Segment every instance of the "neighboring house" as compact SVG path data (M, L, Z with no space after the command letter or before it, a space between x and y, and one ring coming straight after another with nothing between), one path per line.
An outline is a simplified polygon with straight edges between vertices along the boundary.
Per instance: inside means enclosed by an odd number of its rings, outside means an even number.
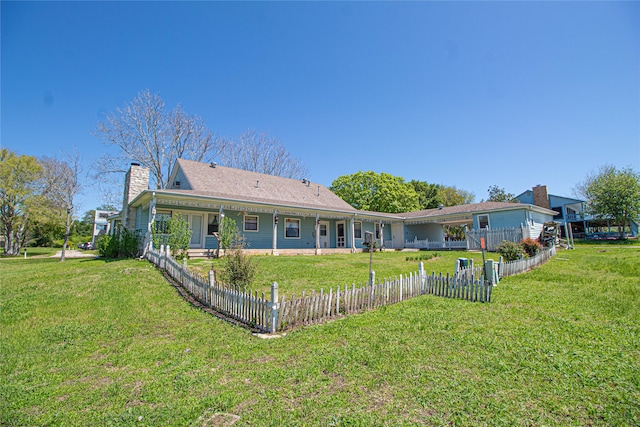
M392 214L357 210L322 185L310 181L285 178L187 160L178 159L166 190L148 190L149 170L134 162L126 176L122 212L109 218L110 221L120 222L129 229L141 232L148 244L153 221L159 227L177 213L183 214L193 230L190 245L193 252L205 254L218 247L217 237L222 217L232 218L245 238L251 252L277 254L282 253L319 253L358 251L363 249L366 232L372 233L379 245L387 248L402 249L415 240L445 241L444 225L465 225L470 229L520 228L527 231L527 235L537 238L544 222L553 220L554 211L527 204L488 202L399 214Z
M564 225L571 227L572 232L575 237L580 238L588 236L603 228L610 229L609 224L605 221L595 219L593 216L586 213L586 202L583 200L549 194L546 186L539 185L531 189L526 191L515 197L522 203L532 204L550 209L555 212L554 221L560 223L563 234L566 232ZM630 233L634 236L638 236L638 224L632 221Z
M114 211L96 210L94 216L94 224L92 238L92 244L96 245L95 244L96 239L103 234L108 234L110 225L108 219L111 216L118 214L120 212Z

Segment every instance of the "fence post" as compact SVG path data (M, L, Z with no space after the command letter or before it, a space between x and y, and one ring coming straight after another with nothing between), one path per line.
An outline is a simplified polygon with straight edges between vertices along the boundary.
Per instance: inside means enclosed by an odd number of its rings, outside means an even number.
M487 280L490 285L494 285L496 281L495 279L494 260L490 260L485 261L484 270L485 280L486 282Z
M425 285L426 273L424 269L424 264L421 260L418 265L418 270L420 279L421 287L421 293L424 294Z
M162 246L161 244L160 251L160 256L159 263L159 267L164 270L166 265L165 249L163 244Z
M503 257L501 256L499 257L498 268L498 278L502 277L503 273Z
M277 325L279 312L278 308L278 286L277 282L273 282L271 288L271 309L272 307L271 315L271 319L270 332L275 333Z
M369 285L372 286L375 284L375 271L371 270L370 273L369 281Z

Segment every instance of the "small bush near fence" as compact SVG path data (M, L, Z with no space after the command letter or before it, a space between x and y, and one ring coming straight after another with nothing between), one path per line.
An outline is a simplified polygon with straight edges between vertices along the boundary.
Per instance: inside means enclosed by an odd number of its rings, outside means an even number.
M231 250L227 253L227 264L225 269L222 274L222 279L227 283L231 283L244 289L253 282L256 273L257 267L256 263L253 257L249 255L244 251L246 244L243 236L236 234Z
M437 252L435 253L422 254L418 256L408 257L405 258L406 261L412 261L410 262L420 261L431 260L429 259L435 258L439 256Z
M532 257L538 254L542 251L543 247L541 243L531 238L525 238L520 242L520 246L527 255L527 256Z
M498 246L497 251L504 259L506 261L514 261L522 258L525 254L523 248L517 243L505 240Z

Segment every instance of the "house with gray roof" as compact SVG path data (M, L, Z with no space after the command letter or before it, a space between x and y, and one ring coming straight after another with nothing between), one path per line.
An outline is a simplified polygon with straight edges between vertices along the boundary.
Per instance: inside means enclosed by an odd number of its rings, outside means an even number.
M268 175L220 166L216 164L179 159L173 169L169 189L149 190L149 170L136 163L132 164L126 176L122 212L110 219L121 222L126 228L140 232L149 243L152 224L160 225L178 212L188 221L192 231L190 246L192 255L203 255L217 249L220 226L224 217L233 219L246 241L250 252L276 255L285 253L306 254L359 251L365 248L366 232L371 232L379 246L391 249L404 249L417 240L445 241L444 225L465 225L470 229L484 229L510 227L526 228L532 237L536 237L544 222L552 220L554 214L551 210L527 204L487 202L398 214L363 211L354 208L324 186L306 179L299 180Z

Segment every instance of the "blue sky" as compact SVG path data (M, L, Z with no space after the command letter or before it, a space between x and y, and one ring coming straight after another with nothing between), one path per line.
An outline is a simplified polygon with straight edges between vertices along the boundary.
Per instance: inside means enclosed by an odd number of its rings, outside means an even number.
M310 180L329 186L337 176L368 170L457 187L475 193L477 201L487 197L487 187L496 184L517 195L537 184L546 184L552 194L572 196L572 189L590 172L607 163L640 171L640 2L121 2L1 2L1 146L22 154L55 156L76 147L87 167L107 149L91 132L103 116L130 101L144 88L159 94L170 108L180 102L187 113L200 115L215 134L232 138L251 127L278 139L311 170ZM102 203L94 188L87 187L79 200L80 213Z

